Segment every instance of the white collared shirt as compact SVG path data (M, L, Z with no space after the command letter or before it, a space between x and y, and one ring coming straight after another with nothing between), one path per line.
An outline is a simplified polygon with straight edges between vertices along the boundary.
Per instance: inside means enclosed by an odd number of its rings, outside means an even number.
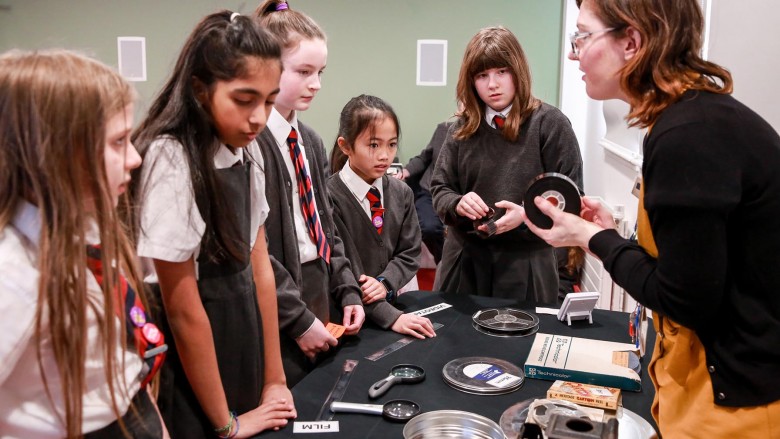
M508 115L512 107L512 103L501 111L496 111L486 104L485 109L486 107L485 115L485 119L491 127L496 128L494 121L494 116L498 115L506 118Z
M173 262L183 262L191 257L197 261L203 236L206 226L195 201L190 172L183 146L170 136L162 136L151 143L142 163L141 179L142 183L140 233L138 245L138 254L142 259L146 283L157 283L157 278L151 259L157 259ZM252 141L246 148L247 157L258 165L252 167L250 178L250 201L251 205L250 232L250 245L254 246L258 230L268 216L269 208L265 197L264 162L256 141ZM237 148L233 151L223 144L214 156L215 169L227 168L244 161L244 148Z
M49 332L48 320L44 317L42 324L41 361L39 366L34 324L39 282L38 260L40 229L39 210L30 203L21 202L12 221L0 231L0 316L0 332L3 341L0 347L0 438L60 438L65 436L64 413L64 399ZM117 419L112 409L109 388L105 376L103 344L100 338L95 309L103 310L103 292L90 271L86 275L88 295L94 306L87 309L87 331L82 430L87 433L104 427ZM130 400L140 387L138 376L142 368L141 358L134 352L122 349L118 339L113 357L118 368L124 363L124 368L115 376L120 385L115 385L114 394L120 413L124 413L129 406ZM48 398L40 372L40 364L47 379L53 402ZM95 231L87 232L88 243L96 244L98 235ZM117 337L124 336L119 319L115 316Z
M289 123L274 107L268 119L267 125L278 145L287 170L292 180L290 193L293 206L293 212L300 260L301 264L318 259L318 254L316 245L309 234L308 225L302 211L295 169L292 160L289 146L286 142L292 127L298 132L298 142L306 169L311 177L310 165L306 156L305 150L297 119L297 112L293 111L293 120ZM318 211L315 197L314 201L315 211Z
M370 203L367 198L367 194L370 188L373 186L377 188L380 194L383 207L384 205L384 199L382 179L381 177L377 179L371 184L366 183L363 179L354 172L350 166L349 160L347 160L339 175L344 183L358 201L367 215L369 219L373 217L370 208Z

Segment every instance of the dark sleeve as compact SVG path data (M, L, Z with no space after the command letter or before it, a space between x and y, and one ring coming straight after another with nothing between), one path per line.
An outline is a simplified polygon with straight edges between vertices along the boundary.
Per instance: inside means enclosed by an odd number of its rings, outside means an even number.
M735 160L718 153L718 139L711 138L700 126L688 125L659 135L647 142L645 161L645 204L659 256L657 260L601 232L591 240L593 250L602 260L615 281L641 303L696 331L711 325L722 305L728 280L727 229L729 214L739 201L741 192L739 175L735 175Z
M455 209L463 195L456 187L458 180L458 149L461 142L449 137L443 144L437 160L431 182L431 189L434 210L446 225L463 226L464 219L457 214Z
M583 182L582 159L577 139L569 120L560 110L553 108L543 116L541 123L541 155L544 172L556 172L568 176L582 191Z
M385 300L379 300L368 305L364 305L367 317L383 329L389 329L403 313L403 312Z
M343 244L336 227L332 227L333 233L333 242L331 250L330 271L330 291L334 298L336 303L343 307L351 305L360 305L362 293L354 275L351 269L350 263L346 256ZM317 149L323 172L323 183L329 178L330 173L324 148L321 138L317 137L319 145ZM328 201L326 208L328 211L328 216L332 222L333 214L333 209L329 201L329 197L327 190L327 184L322 184L321 187L326 192L322 198Z
M281 331L293 338L296 338L303 334L311 325L316 317L308 308L305 302L301 299L300 290L291 277L285 266L273 256L269 254L269 258L274 272L277 294L279 325Z
M416 156L410 159L406 167L410 175L410 178L414 178L419 179L428 167L435 165L432 161L433 157L434 146L443 139L446 134L447 126L445 123L440 123L436 128L427 146ZM443 135L439 132L443 129L445 134Z
M330 292L334 299L335 303L342 307L361 304L361 291L351 270L349 261L346 257L343 245L333 221L333 208L330 202L327 186L327 180L330 174L327 159L321 137L307 127L306 131L310 133L307 141L312 142L310 146L316 157L318 171L317 190L322 191L321 196L317 199L318 203L322 202L323 206L319 209L325 213L323 221L328 221L327 228L332 231L333 237L331 243L331 257L329 267Z
M396 291L406 285L414 276L418 270L421 251L421 232L414 202L414 196L411 190L407 186L397 185L401 190L399 194L404 200L404 212L398 238L395 245L394 253L387 266L380 275L384 277Z

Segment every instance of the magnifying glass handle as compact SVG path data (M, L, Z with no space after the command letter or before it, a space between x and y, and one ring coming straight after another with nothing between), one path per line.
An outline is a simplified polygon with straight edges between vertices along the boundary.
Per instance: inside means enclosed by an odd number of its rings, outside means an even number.
M332 412L344 412L355 413L376 414L381 415L383 411L383 406L381 405L368 404L356 403L352 403L337 401L332 401L330 408Z
M381 396L387 392L394 384L401 381L401 378L391 375L379 381L378 381L371 386L369 390L369 398L377 398Z

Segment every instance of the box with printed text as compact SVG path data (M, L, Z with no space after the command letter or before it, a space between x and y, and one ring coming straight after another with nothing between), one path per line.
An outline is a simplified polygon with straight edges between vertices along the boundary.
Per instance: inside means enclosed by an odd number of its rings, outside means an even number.
M620 343L541 333L537 333L532 347L524 366L525 375L529 378L570 381L635 391L641 391L640 363L637 348L632 344Z

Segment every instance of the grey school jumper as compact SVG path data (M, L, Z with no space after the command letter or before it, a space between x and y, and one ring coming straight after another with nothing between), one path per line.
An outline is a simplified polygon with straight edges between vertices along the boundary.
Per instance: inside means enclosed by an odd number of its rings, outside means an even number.
M394 178L382 176L383 192L384 221L382 235L378 234L376 229L358 201L337 173L329 178L328 184L330 197L334 208L333 216L340 236L343 240L346 256L350 261L353 273L358 277L362 274L373 277L383 276L396 291L412 279L419 267L419 258L421 251L421 235L412 192L408 185ZM389 328L403 313L385 300L366 305L366 315L384 329Z
M484 239L474 234L472 221L455 213L455 209L462 196L469 192L476 192L491 208L497 201L506 200L520 204L528 186L534 177L545 172L557 172L567 176L582 188L582 161L576 137L567 118L555 107L542 103L523 124L518 141L512 142L505 139L501 132L482 120L477 132L466 140L447 139L441 150L431 183L435 210L448 226L441 266L434 288L444 291L532 300L549 303L556 303L558 284L556 265L552 248L522 226L503 234Z
M299 203L299 199L291 199L290 187L297 183L294 175L290 176L285 166L280 149L270 130L266 127L257 139L265 162L266 196L270 211L265 223L268 240L268 250L274 273L277 291L279 324L282 344L283 360L289 384L293 373L288 363L297 362L304 369L310 368L311 364L302 355L296 356L300 351L295 340L309 328L316 317L325 324L331 320L327 312L329 303L342 310L344 306L361 304L361 291L350 268L349 262L344 255L344 248L336 233L330 202L327 195L328 165L321 137L298 120L299 132L309 164L309 170L320 221L331 248L331 259L327 269L329 291L323 291L316 297L302 298L303 282L293 214L293 203ZM325 310L321 315L315 315L309 308Z

